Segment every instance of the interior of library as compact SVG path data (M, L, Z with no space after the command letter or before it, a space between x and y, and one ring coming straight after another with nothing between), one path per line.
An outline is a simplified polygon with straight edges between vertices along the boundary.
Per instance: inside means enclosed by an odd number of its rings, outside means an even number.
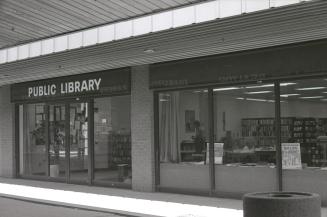
M161 186L178 187L186 185L177 184L168 179L173 175L187 176L185 170L191 171L193 177L197 176L198 181L194 181L189 187L209 188L209 171L208 167L209 157L209 117L213 117L214 162L217 180L221 179L226 169L230 171L240 169L247 170L249 168L266 171L262 174L273 178L276 177L276 148L277 144L276 111L276 99L279 98L280 120L280 137L282 153L282 169L287 170L295 169L300 170L312 169L317 170L327 170L327 79L323 78L285 81L279 83L280 96L276 98L274 83L262 83L213 87L213 114L210 114L207 88L163 92L159 94L159 130L160 164ZM258 183L258 179L254 179L253 183ZM249 176L254 174L248 173L243 176ZM251 176L246 180L251 182ZM259 190L270 190L266 188Z

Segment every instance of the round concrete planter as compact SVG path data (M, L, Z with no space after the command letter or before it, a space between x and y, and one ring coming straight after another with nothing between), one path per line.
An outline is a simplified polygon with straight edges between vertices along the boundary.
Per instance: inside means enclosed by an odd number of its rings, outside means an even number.
M258 193L252 193L246 194L243 198L243 203L244 217L321 217L321 203L320 196L317 194L297 192L260 192Z

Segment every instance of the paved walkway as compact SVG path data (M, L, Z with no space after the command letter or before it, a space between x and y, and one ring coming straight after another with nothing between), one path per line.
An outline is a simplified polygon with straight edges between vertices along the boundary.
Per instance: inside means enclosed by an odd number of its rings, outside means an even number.
M137 216L158 216L181 217L208 217L212 216L235 217L243 217L242 206L242 201L238 200L216 198L184 195L167 193L152 193L138 192L130 190L89 186L76 185L61 183L35 181L29 180L0 178L0 195L11 198L24 199L38 203L77 208L84 210L117 214ZM324 207L322 217L327 217L327 209Z
M10 198L6 198L0 197L0 216L3 217L126 217L119 215L110 213L94 211L90 210L85 210L73 208L58 206L49 205L45 204L35 203L28 201L18 200Z

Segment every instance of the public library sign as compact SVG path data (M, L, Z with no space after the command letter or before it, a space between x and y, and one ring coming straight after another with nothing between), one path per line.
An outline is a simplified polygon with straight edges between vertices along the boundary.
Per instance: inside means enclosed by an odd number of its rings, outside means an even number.
M12 102L42 100L51 100L63 98L84 97L96 97L117 94L126 94L130 92L130 68L122 68L124 69L109 70L78 75L61 77L50 79L14 84L11 87L11 98Z

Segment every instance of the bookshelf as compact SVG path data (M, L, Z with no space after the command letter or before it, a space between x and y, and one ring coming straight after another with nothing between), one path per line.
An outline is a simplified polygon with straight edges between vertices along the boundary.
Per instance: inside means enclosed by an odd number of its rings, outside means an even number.
M327 131L327 118L315 118L309 117L303 118L289 117L285 117L281 119L281 134L282 142L293 142L300 143L301 149L301 153L302 163L305 163L309 166L320 166L320 160L323 155L321 148L317 143L317 136L325 136ZM275 151L276 140L274 122L274 118L247 118L242 120L242 137L244 138L251 137L255 139L255 151L259 153L263 151Z

